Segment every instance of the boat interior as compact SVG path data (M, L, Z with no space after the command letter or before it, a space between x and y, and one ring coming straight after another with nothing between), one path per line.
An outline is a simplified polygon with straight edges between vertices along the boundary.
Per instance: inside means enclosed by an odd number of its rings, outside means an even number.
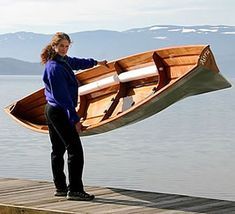
M199 57L204 46L181 48L164 49L157 51L148 52L136 55L126 58L108 63L108 67L98 66L75 74L81 85L79 88L79 99L77 109L78 114L81 118L84 127L89 127L98 125L116 118L124 114L139 105L147 99L166 87L191 70L197 65ZM10 113L23 123L36 129L47 130L46 121L44 115L44 109L46 102L44 95L43 89L42 89L21 100L9 108Z

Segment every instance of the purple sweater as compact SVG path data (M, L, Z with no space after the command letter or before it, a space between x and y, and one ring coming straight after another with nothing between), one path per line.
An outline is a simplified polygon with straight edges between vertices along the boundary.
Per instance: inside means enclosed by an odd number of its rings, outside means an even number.
M71 124L75 124L75 123L79 122L80 118L77 114L75 109L77 105L78 99L78 91L79 83L76 78L73 70L87 69L97 65L97 61L93 59L88 59L72 58L67 56L63 57L57 55L53 60L49 60L46 64L43 76L43 81L45 85L45 94L47 102L51 105L63 109L65 113L66 113Z

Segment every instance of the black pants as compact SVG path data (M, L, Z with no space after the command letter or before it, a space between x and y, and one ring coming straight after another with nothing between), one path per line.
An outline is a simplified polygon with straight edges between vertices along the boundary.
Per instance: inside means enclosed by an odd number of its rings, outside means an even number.
M70 124L66 114L62 109L47 104L45 108L45 115L47 119L49 130L49 134L52 145L51 159L53 178L56 189L61 190L65 190L67 189L72 192L83 191L83 187L82 176L84 161L83 154L83 150L80 139L79 135L76 130L75 126ZM66 181L66 177L64 173L64 156L66 149L68 156L68 176L69 184L67 188Z

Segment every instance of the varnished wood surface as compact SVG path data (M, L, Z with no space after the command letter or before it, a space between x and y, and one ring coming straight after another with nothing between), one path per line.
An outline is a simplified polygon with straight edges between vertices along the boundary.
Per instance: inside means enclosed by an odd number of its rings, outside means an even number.
M54 188L52 182L26 180L2 178L0 181L0 213L3 214L53 214L62 213L66 214L83 213L90 214L88 213L103 214L109 213L118 214L128 214L132 213L149 214L162 213L166 214L189 213L200 213L223 214L231 214L235 213L235 202L233 201L220 200L186 196L173 194L159 193L121 189L105 187L86 187L86 190L91 193L96 195L95 200L90 202L76 201L69 201L64 198L66 197L54 197L53 194Z
M106 87L102 88L97 87L80 96L80 102L77 103L77 111L83 122L83 127L81 135L85 136L87 135L103 133L120 127L126 125L137 122L153 115L181 99L190 96L231 87L230 83L220 74L213 55L209 47L205 45L192 45L190 46L183 46L163 48L150 51L130 56L110 62L105 66L99 66L76 73L76 77L82 85L91 84L112 76L130 72L136 69L151 67L154 71L157 70L156 75L146 77L144 74L142 77L124 82L118 81ZM44 113L46 101L43 89L41 89L17 101L5 108L6 112L15 120L26 127L39 132L48 133L48 129ZM199 78L193 78L196 76L202 76ZM179 86L183 90L178 90ZM164 98L161 94L165 94Z

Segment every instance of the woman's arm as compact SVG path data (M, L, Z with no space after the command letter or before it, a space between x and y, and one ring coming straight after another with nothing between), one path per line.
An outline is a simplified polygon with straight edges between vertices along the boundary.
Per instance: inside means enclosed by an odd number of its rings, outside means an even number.
M73 70L82 70L86 69L91 68L97 65L106 66L107 62L106 60L100 61L95 60L91 58L86 59L84 58L68 57L67 55L66 60Z

